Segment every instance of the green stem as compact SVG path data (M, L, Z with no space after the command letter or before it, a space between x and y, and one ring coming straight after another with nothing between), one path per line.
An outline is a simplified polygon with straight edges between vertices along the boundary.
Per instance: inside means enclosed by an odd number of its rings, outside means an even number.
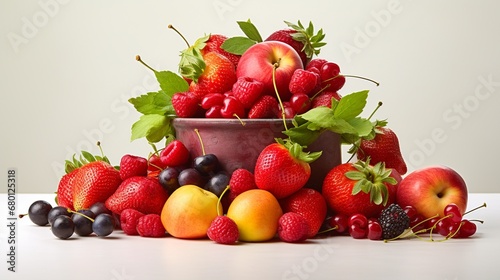
M285 111L282 101L277 88L276 81L276 70L279 66L280 59L279 61L273 64L272 77L273 85L278 101L281 108L282 113L282 117L285 130L286 131L288 130L286 122L286 118Z

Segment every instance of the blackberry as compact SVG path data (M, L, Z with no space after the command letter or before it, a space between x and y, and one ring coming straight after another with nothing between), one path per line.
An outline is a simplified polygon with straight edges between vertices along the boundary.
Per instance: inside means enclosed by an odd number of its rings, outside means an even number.
M379 222L382 228L382 239L391 239L396 237L403 233L410 225L410 221L409 217L403 209L399 205L394 203L389 206L380 213Z

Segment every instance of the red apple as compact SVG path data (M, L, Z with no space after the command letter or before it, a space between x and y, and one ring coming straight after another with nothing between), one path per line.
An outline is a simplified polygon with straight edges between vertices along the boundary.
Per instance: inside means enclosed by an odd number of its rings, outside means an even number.
M403 208L409 205L414 207L418 212L426 218L432 217L438 214L442 217L444 216L443 210L448 204L455 203L459 208L462 215L465 211L467 206L468 193L465 181L456 171L448 167L442 166L431 166L414 171L406 176L399 185L397 193L397 203Z
M236 73L237 77L248 77L253 78L264 83L265 94L276 95L274 88L272 75L274 65L277 65L275 76L277 89L282 101L286 101L290 99L289 83L293 74L296 69L303 68L303 64L299 55L290 45L277 41L266 41L253 45L244 52L239 61Z

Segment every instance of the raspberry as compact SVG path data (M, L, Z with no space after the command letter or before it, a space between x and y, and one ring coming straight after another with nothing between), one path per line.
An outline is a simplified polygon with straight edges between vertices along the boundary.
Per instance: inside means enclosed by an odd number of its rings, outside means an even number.
M381 212L379 219L380 226L382 227L382 239L389 239L394 238L398 236L404 232L410 225L410 221L409 217L405 211L397 204L393 203Z
M217 216L212 222L210 226L207 231L208 237L213 241L220 244L233 244L237 242L239 238L239 233L238 228L235 222L230 218L226 216Z
M145 158L137 156L127 154L127 155L122 156L120 163L120 168L119 173L122 180L135 176L146 176L148 172L148 162Z
M247 109L252 107L252 106L264 92L264 84L261 82L252 78L246 77L240 77L232 87L232 91L234 95L243 105Z
M171 99L172 105L178 117L184 118L197 116L200 110L199 101L199 97L193 93L189 92L180 92L173 95Z
M277 99L272 96L268 95L264 95L253 105L248 113L248 118L255 119L270 118L274 117L278 115L278 111L279 105Z
M230 189L230 201L234 200L235 197L245 191L252 189L256 189L257 187L255 183L254 176L251 172L244 168L240 168L233 171L231 175L229 183Z
M309 96L314 95L314 90L318 87L319 83L319 75L313 72L302 69L296 69L292 75L289 85L289 89L292 94L305 94Z
M307 64L305 68L306 70L310 70L312 68L321 69L322 66L327 62L329 62L325 59L321 58L314 58Z
M165 229L162 223L160 215L156 214L148 214L138 219L137 225L136 229L140 236L145 237L161 237L165 236Z
M307 221L302 215L292 212L287 212L281 216L278 222L279 223L278 228L278 235L281 240L287 242L293 243L298 242L302 242L308 238L309 230L309 226Z
M143 217L144 215L143 213L134 209L130 208L122 211L120 215L120 221L121 227L125 234L130 235L138 235L137 229L136 229L139 218Z
M182 142L178 140L174 140L167 145L164 150L161 151L160 156L160 161L167 166L171 167L176 166L180 166L188 162L190 158L190 154L187 148Z

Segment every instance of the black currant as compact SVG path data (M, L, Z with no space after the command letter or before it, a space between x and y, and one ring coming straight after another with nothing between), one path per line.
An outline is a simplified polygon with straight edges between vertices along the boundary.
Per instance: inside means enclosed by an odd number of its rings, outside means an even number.
M217 171L219 164L218 158L213 154L206 154L196 157L193 161L193 167L199 172L203 175L211 175L215 173Z
M92 227L93 221L91 220L95 218L95 214L92 211L88 210L79 210L78 213L74 213L71 217L74 223L75 228L74 230L77 235L82 236L87 236L93 233Z
M30 206L28 211L28 215L31 221L35 224L40 226L44 226L48 224L48 214L52 208L51 204L46 201L42 200L40 200L33 202ZM22 214L21 217L23 216Z
M51 226L51 230L55 236L61 239L67 239L73 235L74 231L74 223L72 219L68 216L64 215L58 215L54 220Z
M104 202L97 202L90 206L89 210L93 212L94 213L96 217L101 214L103 213L110 214L111 216L112 212L108 209L107 209Z
M171 193L180 187L178 179L180 171L178 169L171 167L167 167L159 173L158 178L160 183L163 187L168 193Z
M50 225L52 225L55 219L60 216L62 215L64 216L71 217L72 214L71 213L67 208L60 206L56 206L51 209L48 214L48 221Z
M205 185L208 179L207 177L203 175L195 169L193 168L187 168L180 172L178 178L178 182L180 186L189 185L194 185L199 186L201 187Z
M218 197L220 197L220 196L229 183L230 178L229 177L226 173L221 172L216 174L212 177L209 180L205 186L205 189L213 193Z
M115 227L115 219L112 215L104 213L97 215L92 226L93 232L98 236L106 236L110 235L113 231Z

